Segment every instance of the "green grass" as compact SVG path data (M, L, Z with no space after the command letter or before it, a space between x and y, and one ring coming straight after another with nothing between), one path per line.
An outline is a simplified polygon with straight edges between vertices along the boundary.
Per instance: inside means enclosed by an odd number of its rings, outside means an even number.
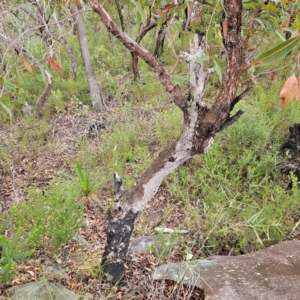
M195 157L188 166L182 166L173 174L167 184L169 190L184 203L186 214L186 223L189 228L195 230L199 228L204 235L208 236L207 245L217 253L228 251L234 247L236 253L243 253L248 245L252 244L259 248L282 240L299 216L298 207L300 203L299 192L297 185L290 191L285 190L281 170L287 157L281 153L281 147L289 135L288 127L292 124L300 121L300 111L296 109L294 103L285 110L279 106L278 93L278 86L273 86L270 90L265 90L258 88L238 106L245 111L239 121L219 134L216 139L211 150L204 156Z
M237 105L236 110L242 108L245 112L238 122L218 134L210 151L204 156L195 157L164 180L164 188L171 193L173 204L179 206L184 214L183 227L190 231L184 238L187 246L178 247L183 240L174 235L171 245L168 239L162 240L166 251L155 245L153 252L160 260L165 261L175 252L191 253L191 244L198 244L200 249L197 255L202 256L218 253L227 254L233 249L234 254L246 253L251 246L258 249L283 240L299 218L300 193L298 183L294 180L293 189L285 190L282 168L288 157L280 149L289 136L289 126L300 122L300 111L295 102L287 107L280 107L278 96L288 70L277 73L277 79L271 82L267 76L259 79L258 84L248 96ZM20 229L25 229L25 234L20 237L32 247L43 247L52 251L64 244L81 224L83 205L76 198L98 192L105 198L108 190L112 195L113 185L112 174L117 171L123 179L125 189L130 188L142 175L162 148L180 135L183 124L182 113L169 99L157 78L145 63L139 60L140 80L133 83L131 73L131 56L117 40L108 36L103 26L96 34L92 24L88 29L90 47L96 74L106 103L112 109L103 113L106 128L100 132L98 142L84 137L79 141L79 149L70 159L68 155L63 156L66 166L56 167L54 179L43 191L26 190L30 202L20 204L14 220L16 234L21 234ZM3 95L0 101L12 110L13 118L0 106L0 124L12 124L13 137L9 145L0 145L0 160L4 174L9 176L11 158L14 148L18 149L17 156L13 156L15 165L25 157L29 159L26 171L30 172L45 148L54 150L61 145L52 139L53 120L61 115L74 113L72 101L79 107L75 113L89 118L92 109L84 109L83 104L91 108L87 81L76 36L68 36L68 40L75 53L78 65L76 80L68 80L69 63L66 53L62 49L60 58L64 75L51 71L53 78L53 90L45 105L42 119L22 116L21 110L26 100L33 107L43 91L45 84L38 69L33 66L35 74L31 75L23 68L21 59L18 65L21 71L15 74L17 90ZM14 275L15 261L18 261L20 248L8 254L12 242L21 236L15 235L12 239L0 241L6 247L3 251L6 260L0 261L6 268L8 279ZM216 73L210 75L205 95L209 102L213 101L221 85ZM175 72L174 81L184 91L188 84L185 63L180 63ZM175 62L170 48L166 47L162 59L169 71ZM137 234L149 234L152 228L141 219L135 230ZM178 52L187 46L187 41L176 40L173 45ZM154 32L150 32L143 41L143 45L153 45ZM41 58L43 47L36 47L34 54ZM97 274L92 264L90 272ZM225 57L220 55L220 60L223 65ZM264 72L264 66L257 69ZM249 75L245 71L243 78ZM167 210L164 216L170 216ZM138 31L135 26L132 31Z

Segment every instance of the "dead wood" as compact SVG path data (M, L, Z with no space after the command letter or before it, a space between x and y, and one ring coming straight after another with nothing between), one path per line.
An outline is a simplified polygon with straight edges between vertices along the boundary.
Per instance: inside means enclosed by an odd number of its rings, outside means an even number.
M95 12L99 14L107 29L111 33L128 49L136 54L147 63L158 76L161 83L172 100L183 112L184 125L181 136L174 142L161 151L159 155L145 172L135 186L123 193L115 204L108 211L107 243L102 262L105 271L112 282L116 282L122 278L124 270L123 260L126 255L135 219L156 193L163 179L178 167L197 154L205 154L210 148L213 143L216 134L229 117L232 105L235 98L243 65L243 49L244 45L241 36L242 0L224 0L222 7L222 24L227 24L222 32L225 48L227 63L220 92L213 106L209 109L203 100L205 84L209 71L204 69L203 64L194 61L205 55L205 36L195 34L189 50L181 52L180 56L186 63L189 70L190 80L190 93L185 97L178 86L172 83L171 76L157 58L121 30L97 0L87 0Z

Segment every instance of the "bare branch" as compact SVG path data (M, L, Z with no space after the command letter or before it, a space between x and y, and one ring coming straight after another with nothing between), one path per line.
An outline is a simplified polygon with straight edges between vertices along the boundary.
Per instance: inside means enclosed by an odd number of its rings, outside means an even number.
M125 31L126 31L124 21L124 19L121 6L118 0L115 0L116 5L120 21L122 30Z
M45 90L42 95L38 100L35 106L35 115L38 116L39 116L40 112L49 96L51 92L52 88L52 78L50 74L45 69L45 76L46 74L48 84L47 85Z
M222 89L212 108L208 109L203 100L203 95L208 71L203 69L203 64L194 60L204 55L205 39L203 35L195 34L189 51L182 51L180 55L187 63L190 77L190 93L183 96L178 86L173 84L170 76L154 56L126 34L122 32L97 0L88 0L91 6L100 16L109 32L122 42L126 48L135 53L147 63L158 76L165 89L171 98L183 111L184 124L181 136L171 144L167 145L160 153L138 182L128 190L123 193L119 199L108 211L108 220L107 243L103 257L102 264L113 283L119 280L123 277L124 265L122 260L126 255L135 219L156 193L163 179L178 167L197 154L204 154L209 150L213 143L215 135L228 118L233 101L234 101L243 64L243 42L241 36L241 24L242 0L223 0L222 13L223 23L229 26L222 32L225 48L227 63L222 83Z
M161 82L165 89L168 93L172 100L182 109L186 106L186 102L182 96L181 91L178 86L174 85L171 81L171 77L166 71L165 69L151 53L140 45L138 43L128 36L128 34L119 29L115 22L111 18L104 8L101 6L97 0L88 0L91 6L101 17L106 26L108 31L124 44L124 46L132 52L136 52L153 70L158 76Z

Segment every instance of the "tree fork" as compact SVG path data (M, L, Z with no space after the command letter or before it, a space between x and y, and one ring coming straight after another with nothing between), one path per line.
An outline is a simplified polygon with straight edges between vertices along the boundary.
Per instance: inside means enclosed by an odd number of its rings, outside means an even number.
M122 193L118 199L108 212L108 222L107 243L102 262L105 271L112 282L116 282L122 278L124 270L123 260L126 255L135 219L156 193L163 179L185 162L189 160L196 154L205 154L210 148L213 143L215 135L228 118L234 101L243 64L243 45L241 35L241 24L242 0L223 0L222 7L222 33L226 54L227 64L222 83L222 88L213 106L209 110L203 99L206 79L209 71L204 69L202 63L195 62L195 59L205 56L205 40L202 35L195 34L193 42L189 51L182 51L180 55L188 64L190 79L190 92L188 96L184 96L178 86L172 83L171 76L154 56L120 29L97 0L87 0L94 11L100 15L108 31L121 41L126 48L135 53L149 65L156 74L173 102L184 112L184 125L181 136L174 142L161 151L158 157L151 165L134 187Z

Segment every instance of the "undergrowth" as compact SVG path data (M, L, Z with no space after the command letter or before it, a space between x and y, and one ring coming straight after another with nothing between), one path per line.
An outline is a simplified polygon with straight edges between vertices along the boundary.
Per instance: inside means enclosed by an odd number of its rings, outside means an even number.
M299 219L300 192L298 184L292 176L293 188L287 191L282 169L288 156L280 150L289 135L288 129L291 124L300 123L300 113L295 103L283 108L279 105L278 93L283 82L264 83L262 79L249 95L236 106L245 112L239 121L218 134L210 151L204 156L198 156L177 170L164 181L164 186L171 194L174 202L182 204L184 215L183 225L190 233L184 241L175 234L168 238L164 236L152 247L152 252L160 262L167 262L170 255L176 252L186 253L191 257L191 245L198 244L200 250L192 257L221 253L241 254L273 244L284 239L289 231ZM170 102L162 86L143 61L139 61L140 81L132 82L129 52L125 56L123 47L114 40L109 38L104 29L97 35L89 28L89 46L93 48L92 58L105 101L110 109L106 114L107 126L99 135L99 141L96 146L87 138L81 138L79 151L71 164L70 174L63 174L42 191L33 187L27 191L29 200L14 207L1 217L0 236L1 255L0 260L0 283L5 283L16 275L15 269L18 262L29 257L37 247L41 247L53 252L59 251L83 223L83 203L77 201L80 196L88 196L98 190L104 193L108 189L112 189L112 174L117 171L123 179L125 189L134 185L162 149L180 135L183 124L182 112ZM4 96L1 101L12 110L14 118L10 117L4 110L0 109L0 124L16 123L15 135L17 139L18 155L30 156L32 160L38 156L41 147L46 147L51 139L52 119L67 114L72 102L89 105L89 92L83 64L78 62L77 80L68 80L68 57L62 50L61 59L64 75L53 74L53 90L43 110L44 118L24 117L21 112L26 101L32 107L43 91L45 83L38 77L33 79L25 69L19 73L15 91ZM174 83L184 89L187 85L186 66L180 63L174 75ZM1 145L0 156L5 176L10 172L11 152ZM205 97L213 99L220 84L217 74L212 74ZM79 60L80 56L76 38L71 36L68 40ZM170 50L166 48L162 58L169 64L175 63ZM90 109L83 110L78 115L89 117ZM138 228L147 226L137 223L136 232L149 233ZM142 42L152 43L151 35ZM194 240L195 232L202 240ZM66 177L70 178L69 182L63 181ZM11 235L4 235L7 229ZM179 50L183 45L175 45ZM278 78L284 73L278 72Z
M300 112L296 109L294 104L286 109L279 106L277 95L278 89L275 85L267 91L259 87L238 106L245 112L238 122L217 135L214 145L206 156L197 156L186 166L180 167L166 182L167 188L171 191L173 196L183 201L186 215L186 225L191 231L200 230L205 237L205 244L202 248L207 248L208 253L228 253L232 251L237 254L246 253L253 247L257 249L275 243L284 239L299 217L300 193L296 182L291 190L287 190L282 171L285 161L289 158L280 149L288 137L288 126L300 121Z
M4 212L0 220L0 275L0 284L5 283L16 275L15 269L17 265L16 261L19 261L29 256L38 248L43 248L56 253L60 251L61 247L69 240L82 225L83 221L83 205L77 199L80 193L80 189L76 186L67 182L59 182L51 185L43 191L37 191L34 187L28 190L29 201L12 207L10 213ZM6 230L11 233L7 238L4 234Z

